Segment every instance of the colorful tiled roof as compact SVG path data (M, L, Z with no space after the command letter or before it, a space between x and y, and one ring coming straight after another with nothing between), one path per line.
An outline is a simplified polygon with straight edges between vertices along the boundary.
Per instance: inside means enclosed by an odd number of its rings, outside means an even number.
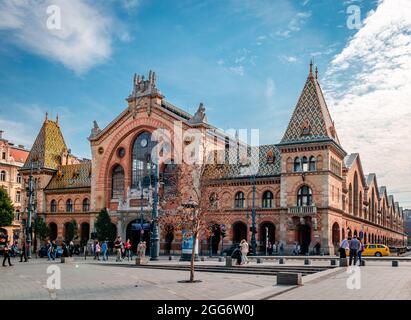
M275 145L264 145L257 147L248 147L247 150L248 157L242 159L234 152L225 152L225 164L217 164L209 165L205 173L208 178L213 179L233 179L252 176L256 175L256 177L267 177L279 175L281 170L281 154Z
M46 119L31 149L28 157L23 168L30 168L32 161L34 165L38 165L42 168L44 168L56 170L61 163L61 156L63 152L67 150L67 147L57 121L56 122Z
M310 66L310 72L302 92L296 106L286 131L280 144L282 144L317 141L331 140L340 145L338 137L321 89L318 80L312 73L312 63Z
M84 161L84 162L77 164L66 165L62 166L58 166L57 171L46 188L46 190L72 189L79 188L87 188L91 187L91 170L92 166L91 161Z

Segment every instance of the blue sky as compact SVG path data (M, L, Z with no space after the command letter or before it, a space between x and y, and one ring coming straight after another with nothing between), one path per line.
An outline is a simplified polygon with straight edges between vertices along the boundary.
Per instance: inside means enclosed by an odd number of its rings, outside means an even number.
M190 112L194 112L201 101L206 105L209 122L222 129L237 128L260 128L260 143L277 143L281 138L305 81L310 59L314 58L342 144L348 152L376 153L369 147L375 134L366 135L367 127L359 137L358 130L344 130L351 125L352 116L346 116L350 107L357 111L360 106L352 103L353 94L371 108L373 102L361 100L368 95L358 91L358 79L364 79L364 69L349 70L341 60L361 63L362 57L351 52L357 38L372 37L373 14L380 8L381 16L390 15L389 0L216 0L204 1L191 0L169 1L143 0L115 0L101 1L74 0L70 1L54 0L28 1L4 0L0 3L0 126L9 140L30 147L47 111L52 118L58 113L65 138L73 153L83 157L91 157L87 139L94 119L103 128L126 107L125 98L130 94L133 73L147 74L150 69L156 71L158 86L168 101ZM62 29L51 31L45 28L47 18L46 7L56 3L61 9ZM360 6L363 25L360 30L347 28L347 9L351 4ZM383 166L364 155L362 159L366 172L384 170ZM399 157L402 168L411 172L410 162ZM408 43L404 43L405 55L410 56ZM393 172L385 170L381 175L387 177ZM399 192L408 188L404 185L394 190ZM409 113L404 109L402 115L409 119ZM365 115L369 114L370 108L363 108ZM366 88L366 94L372 93L373 88ZM385 124L393 129L394 125L389 121ZM403 21L403 15L393 22ZM406 31L398 36L409 36ZM380 49L390 52L391 47ZM376 26L384 30L386 25Z

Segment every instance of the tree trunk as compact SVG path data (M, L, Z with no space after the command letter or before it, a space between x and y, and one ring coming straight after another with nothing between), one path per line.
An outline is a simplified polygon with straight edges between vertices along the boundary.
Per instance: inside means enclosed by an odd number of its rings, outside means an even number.
M197 237L197 233L196 231L193 235L193 243L191 259L190 268L190 282L194 282L194 266L195 254L195 250Z

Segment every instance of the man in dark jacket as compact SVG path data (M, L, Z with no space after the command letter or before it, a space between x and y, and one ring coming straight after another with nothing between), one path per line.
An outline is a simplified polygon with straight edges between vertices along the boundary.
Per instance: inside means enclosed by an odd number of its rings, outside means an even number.
M4 256L3 261L3 267L6 267L6 260L8 260L9 267L10 266L14 266L11 264L10 257L10 251L9 242L7 241L4 248L3 255Z
M27 262L28 261L27 254L27 244L25 240L25 238L22 242L21 249L20 258L20 262L23 262L23 258L24 258L24 262Z
M358 240L356 236L354 236L352 240L349 243L349 253L350 251L349 258L349 263L350 267L352 264L352 260L354 260L354 265L356 265L358 252L359 251L361 247L361 243Z

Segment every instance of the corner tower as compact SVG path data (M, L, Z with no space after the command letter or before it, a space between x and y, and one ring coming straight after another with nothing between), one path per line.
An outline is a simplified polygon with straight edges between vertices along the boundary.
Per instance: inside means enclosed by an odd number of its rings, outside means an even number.
M331 220L341 218L343 180L342 175L343 161L346 153L341 146L335 127L318 81L318 69L313 74L313 63L311 62L308 76L287 128L281 141L277 146L281 154L282 161L281 166L281 206L284 212L280 238L285 239L288 245L298 241L303 252L308 253L318 242L325 252L333 251L333 245L329 233Z

